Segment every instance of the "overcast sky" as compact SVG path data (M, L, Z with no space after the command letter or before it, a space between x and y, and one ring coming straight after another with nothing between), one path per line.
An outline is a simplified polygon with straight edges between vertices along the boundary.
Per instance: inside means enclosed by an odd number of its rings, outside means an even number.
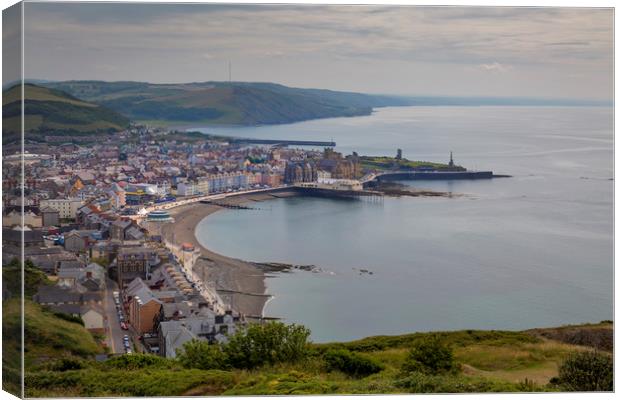
M184 82L228 79L228 62L232 62L232 79L240 81L268 81L293 86L394 94L523 96L610 99L613 95L613 13L611 9L541 8L522 8L355 6L276 6L181 4L111 4L25 3L25 55L26 77L56 80L82 79Z

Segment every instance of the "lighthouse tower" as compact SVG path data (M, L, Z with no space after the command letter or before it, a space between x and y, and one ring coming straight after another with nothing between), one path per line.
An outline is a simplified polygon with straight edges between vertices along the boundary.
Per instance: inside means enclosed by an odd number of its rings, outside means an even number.
M451 150L450 152L450 160L448 165L451 167L454 167L453 156L453 154Z

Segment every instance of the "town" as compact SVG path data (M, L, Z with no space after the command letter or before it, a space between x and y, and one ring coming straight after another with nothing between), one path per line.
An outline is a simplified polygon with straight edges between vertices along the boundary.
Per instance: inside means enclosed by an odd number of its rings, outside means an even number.
M22 158L15 145L5 145L3 177L4 203L3 226L3 265L22 257L21 243L23 239L23 257L45 273L55 284L40 286L32 300L54 311L80 318L88 330L101 339L109 354L147 352L173 358L183 344L193 339L223 342L241 324L247 323L247 317L221 298L212 282L203 282L193 267L199 254L190 243L174 243L161 236L161 225L174 221L166 210L185 204L221 199L244 193L265 192L288 188L326 190L336 193L365 193L363 184L378 174L363 167L362 158L355 153L345 156L327 146L323 151L288 147L289 143L268 142L260 145L218 137L135 125L114 136L47 138L44 142L31 142L23 156L25 178L23 187L19 184ZM397 160L403 156L399 150Z

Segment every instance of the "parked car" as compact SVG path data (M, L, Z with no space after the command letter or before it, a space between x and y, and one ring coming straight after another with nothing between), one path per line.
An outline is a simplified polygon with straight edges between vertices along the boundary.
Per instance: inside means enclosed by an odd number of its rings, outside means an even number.
M122 328L120 329L127 330L128 330L128 328L125 322L121 322L120 327Z

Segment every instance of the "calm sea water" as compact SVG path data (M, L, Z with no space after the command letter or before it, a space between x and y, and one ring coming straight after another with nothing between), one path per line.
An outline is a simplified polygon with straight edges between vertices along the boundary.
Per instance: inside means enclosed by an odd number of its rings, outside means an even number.
M312 339L320 342L417 331L465 329L517 329L613 319L613 112L612 108L493 107L408 107L381 109L371 116L322 120L272 127L206 129L210 132L248 137L335 140L339 151L373 155L394 154L399 147L408 159L446 161L452 149L456 162L470 169L489 169L514 178L475 181L405 182L413 186L463 194L452 198L387 198L381 203L310 198L281 199L258 204L261 211L233 210L214 214L197 227L199 240L218 253L249 260L314 264L334 274L302 272L275 275L267 279L268 292L275 296L266 306L265 314L304 324L312 330ZM361 268L373 271L372 275L358 273Z

